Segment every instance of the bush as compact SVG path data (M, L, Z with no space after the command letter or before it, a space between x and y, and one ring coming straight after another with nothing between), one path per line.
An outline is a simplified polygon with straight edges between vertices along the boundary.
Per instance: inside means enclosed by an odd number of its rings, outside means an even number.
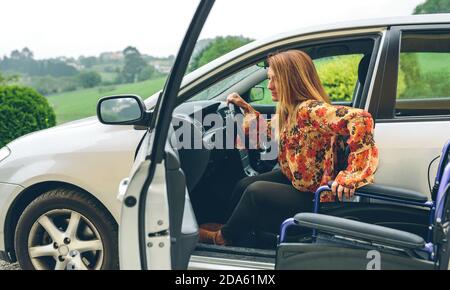
M63 92L71 92L77 90L78 86L77 88L77 85L73 84L71 85L69 85L63 88L62 91Z
M350 55L348 56L340 56L337 58L328 58L317 62L316 67L322 83L326 92L329 96L331 101L351 101L357 79L357 71L359 62L362 57L355 55Z
M55 93L58 93L59 89L59 83L54 77L48 76L39 76L31 78L23 84L27 86L34 88L38 93L43 95L47 95Z
M138 80L139 82L151 79L156 74L156 70L153 66L149 65L146 66L146 67L142 69L138 75Z
M31 132L51 127L56 124L55 118L55 114L48 102L47 99L31 88L18 86L0 86L0 147L2 147L11 141L21 136Z
M448 70L439 70L441 71L436 71L424 73L420 74L420 79L416 82L407 84L402 92L398 92L398 98L406 99L429 98L437 98L448 97L450 93L450 74Z
M401 68L400 67L398 71L397 88L397 98L401 98L406 89L406 80L405 74Z
M32 77L28 77L23 81L23 85L34 88L37 92L43 95L47 95L64 92L71 91L78 89L79 83L77 77L63 77L41 76L34 76Z
M18 75L3 75L0 71L0 85L5 85L15 83L19 81L20 80L20 76Z
M100 84L102 80L101 77L101 76L98 72L92 71L84 71L80 73L79 78L81 85L85 88L91 88L96 86Z

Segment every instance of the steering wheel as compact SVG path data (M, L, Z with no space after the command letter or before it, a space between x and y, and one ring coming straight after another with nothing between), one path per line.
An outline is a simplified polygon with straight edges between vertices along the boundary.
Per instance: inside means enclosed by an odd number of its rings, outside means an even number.
M228 106L231 117L236 121L236 117L237 113L239 113L243 115L244 113L241 107L237 106L233 103L229 102L227 106Z

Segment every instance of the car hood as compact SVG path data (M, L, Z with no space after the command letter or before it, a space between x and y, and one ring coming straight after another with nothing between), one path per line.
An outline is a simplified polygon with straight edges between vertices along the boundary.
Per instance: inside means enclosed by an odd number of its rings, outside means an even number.
M134 152L140 139L146 131L144 130L135 130L132 125L107 125L100 123L96 116L87 118L63 124L50 128L31 133L23 136L13 141L7 145L11 151L11 155L18 157L49 154L58 154L75 152L118 151L127 151Z
M84 150L107 150L112 148L119 151L126 150L134 152L139 141L145 132L145 130L135 130L132 125L106 125L101 123L96 116L86 118L66 123L50 128L30 133L20 137L11 142L7 145L15 156L29 155L51 153L51 154ZM156 103L161 90L144 100L147 109L152 109ZM119 139L113 140L113 136L119 138L126 138L122 140Z

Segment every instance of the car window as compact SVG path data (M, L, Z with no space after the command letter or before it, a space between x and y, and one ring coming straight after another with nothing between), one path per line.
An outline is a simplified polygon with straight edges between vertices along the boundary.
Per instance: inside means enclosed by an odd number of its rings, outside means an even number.
M360 62L364 55L362 54L351 54L349 55L345 55L331 56L314 59L313 61L316 67L319 77L326 92L329 96L332 102L351 102L353 97L358 78L358 67ZM271 94L267 87L267 79L255 86L256 87L266 89L252 90L250 94L264 92L264 98L259 101L251 102L251 104L272 104Z
M219 95L225 91L245 78L249 76L262 68L253 65L231 75L220 81L215 83L206 89L202 91L190 99L189 101L209 100Z
M429 31L425 32L410 32L402 33L397 84L395 111L396 117L413 116L423 116L444 115L450 113L450 31L432 32Z

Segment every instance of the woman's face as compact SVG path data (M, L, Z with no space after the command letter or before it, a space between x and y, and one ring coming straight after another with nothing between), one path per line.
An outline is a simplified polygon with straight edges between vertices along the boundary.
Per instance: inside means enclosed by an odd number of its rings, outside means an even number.
M279 101L279 98L277 94L276 87L276 77L275 77L273 72L271 68L269 66L268 73L268 89L271 91L272 95L272 101L277 102L275 101Z

